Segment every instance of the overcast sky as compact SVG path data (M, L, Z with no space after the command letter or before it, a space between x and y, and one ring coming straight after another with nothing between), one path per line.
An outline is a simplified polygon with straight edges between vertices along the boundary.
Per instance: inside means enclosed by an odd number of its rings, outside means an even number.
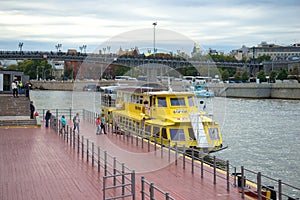
M153 40L153 22L157 22L156 31L156 39L159 45L160 30L168 30L182 35L199 44L206 49L211 48L227 52L233 49L237 49L244 45L251 47L256 45L262 41L286 45L294 43L300 43L300 0L259 0L255 1L243 0L179 0L166 0L162 1L154 0L145 1L141 0L108 0L104 1L86 0L79 1L73 0L49 0L45 1L35 0L0 0L0 50L18 50L18 42L23 42L23 51L35 50L56 51L55 44L62 43L62 50L73 49L79 50L79 46L87 45L86 52L93 52L95 48L114 37L122 35L128 31L132 32L146 28L150 47ZM115 51L112 47L111 52Z

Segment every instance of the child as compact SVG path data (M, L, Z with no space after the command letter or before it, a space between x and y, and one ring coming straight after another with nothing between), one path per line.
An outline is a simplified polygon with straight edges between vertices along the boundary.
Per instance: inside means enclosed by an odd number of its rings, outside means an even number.
M61 124L60 134L62 134L63 129L65 134L66 132L65 128L66 122L66 120L64 115L62 115L61 120L60 118Z
M97 130L96 135L100 135L101 133L101 123L100 116L98 116L96 120L96 122Z

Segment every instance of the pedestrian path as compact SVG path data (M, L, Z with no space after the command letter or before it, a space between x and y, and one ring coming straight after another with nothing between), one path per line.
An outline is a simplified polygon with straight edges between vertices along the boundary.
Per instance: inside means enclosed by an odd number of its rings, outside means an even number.
M52 129L43 126L40 128L26 128L22 129L6 128L0 129L0 185L0 199L98 199L102 199L103 195L103 171L99 173L96 166L92 166L90 162L86 161L86 156L82 156L63 139L64 138ZM138 146L132 141L121 136L110 133L106 135L96 135L96 126L84 120L81 120L80 127L80 136L100 147L111 155L115 156L119 163L124 163L129 168L136 171L135 178L135 183L136 199L141 199L141 178L144 177L150 182L154 183L161 190L169 192L174 199L181 200L208 199L220 199L222 200L241 199L241 195L237 188L231 187L230 191L227 191L225 180L218 179L217 184L213 184L213 179L212 175L207 174L201 179L199 171L191 174L191 167L188 161L186 164L186 169L182 169L183 163L180 158L176 166L173 161L170 164L167 159L160 159L158 148L156 155L153 145L150 150L150 154L146 148L141 149L141 140ZM144 147L149 144L144 140ZM70 119L67 124L71 124Z

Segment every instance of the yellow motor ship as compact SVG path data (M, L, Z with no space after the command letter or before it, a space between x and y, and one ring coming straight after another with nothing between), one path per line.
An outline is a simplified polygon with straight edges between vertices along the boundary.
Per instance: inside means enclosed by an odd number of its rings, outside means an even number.
M214 152L223 149L222 140L219 124L213 120L204 112L199 112L198 108L195 101L195 94L191 92L175 92L148 87L124 86L111 86L103 88L104 92L102 99L102 113L104 113L107 123L112 124L118 132L134 134L165 145L175 146L188 150L195 149L207 153Z

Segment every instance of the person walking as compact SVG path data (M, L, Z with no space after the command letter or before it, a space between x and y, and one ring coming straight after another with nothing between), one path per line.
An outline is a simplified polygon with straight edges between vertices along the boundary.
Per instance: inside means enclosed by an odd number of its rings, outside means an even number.
M96 120L96 124L97 128L96 135L100 135L101 133L101 120L99 115Z
M33 104L33 101L30 101L30 119L34 119L34 115L35 107Z
M101 129L100 133L101 133L103 129L105 135L106 133L107 135L105 128L105 116L106 115L102 114L101 121Z
M65 135L66 131L65 127L67 122L64 115L63 114L60 120L61 122L60 134L64 133L62 132L63 130Z
M75 133L76 128L79 135L80 132L79 127L80 122L79 113L75 113L77 114L73 117L74 128L73 131Z
M49 126L49 120L51 119L51 115L52 115L50 111L51 110L47 110L45 117L45 125L47 129Z
M11 85L11 86L13 93L13 97L17 97L18 99L18 90L17 85L15 81L13 81Z

